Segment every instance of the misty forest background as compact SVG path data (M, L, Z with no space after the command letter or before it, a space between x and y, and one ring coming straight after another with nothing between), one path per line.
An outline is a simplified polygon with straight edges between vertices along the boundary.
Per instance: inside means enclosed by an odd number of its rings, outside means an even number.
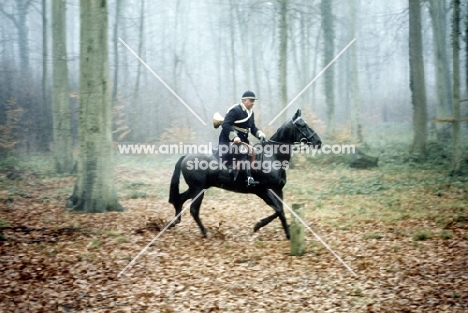
M108 1L108 54L112 111L113 143L203 143L217 140L218 131L211 128L211 118L214 112L224 113L248 89L254 90L260 99L255 107L257 123L269 136L299 107L304 111L309 121L329 144L337 143L336 135L350 144L357 144L371 140L396 140L420 160L427 156L427 142L438 142L451 153L454 98L452 33L453 11L452 1L421 0L417 32L412 35L421 38L420 55L413 58L416 91L410 89L410 43L418 42L418 38L409 38L409 1L250 1ZM68 0L63 11L52 12L52 1L0 1L0 21L0 149L2 155L30 156L37 154L53 154L56 140L67 140L76 158L78 148L80 29L79 1ZM468 85L467 45L468 11L466 4L461 4L459 11L459 98L466 98ZM358 39L271 126L266 125L354 38ZM194 111L209 126L204 126L117 38L129 45ZM462 102L460 117L467 116L468 106ZM67 90L68 97L63 98L53 96ZM466 133L467 125L462 119L461 128ZM462 146L467 134L461 136ZM59 24L61 13L64 25Z
M153 0L0 0L0 306L4 312L131 312L135 311L178 312L467 312L468 208L468 1L453 0L273 0L169 1ZM284 232L278 219L255 233L252 225L272 214L271 208L253 193L241 195L217 188L207 189L200 216L210 233L205 239L188 211L175 228L161 232L174 217L174 207L166 200L178 155L119 155L118 144L196 144L217 143L219 131L211 126L214 112L224 113L250 88L260 98L254 108L257 125L270 137L298 109L325 144L355 144L359 151L353 155L294 155L284 190L284 203L304 205L304 221L358 274L354 276L308 231L303 256L290 256L290 241L284 240ZM339 58L305 90L339 52ZM288 111L268 125L293 99ZM288 224L294 219L284 205ZM148 64L148 69L129 49ZM181 191L187 186L181 179Z

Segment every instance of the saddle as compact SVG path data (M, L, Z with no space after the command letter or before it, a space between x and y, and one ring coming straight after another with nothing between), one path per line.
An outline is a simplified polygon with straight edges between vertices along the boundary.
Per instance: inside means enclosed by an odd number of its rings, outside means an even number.
M221 183L226 184L232 183L236 181L240 171L244 169L246 165L243 165L243 162L248 161L249 168L252 168L253 163L256 159L256 155L253 146L247 144L243 144L242 147L245 147L246 150L239 154L230 154L222 157L228 157L227 164L227 170L223 168L219 171L218 176ZM213 148L213 155L218 156L220 162L226 161L219 157L219 148ZM247 157L243 156L247 153Z

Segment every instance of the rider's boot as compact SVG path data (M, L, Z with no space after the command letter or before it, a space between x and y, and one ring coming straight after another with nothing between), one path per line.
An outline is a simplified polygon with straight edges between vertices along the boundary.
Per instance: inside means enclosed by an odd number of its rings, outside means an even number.
M247 158L249 157L247 153L243 153L245 154L241 154L239 158L240 160L241 165L243 168L245 172L246 182L246 186L248 187L255 186L259 184L259 182L254 179L251 174L250 169L250 165L251 163L249 159ZM237 170L239 170L238 166L236 166ZM235 178L237 176L236 174Z
M248 167L245 171L247 179L246 182L246 186L248 187L255 186L259 184L259 181L254 180L254 179L251 175L250 170Z

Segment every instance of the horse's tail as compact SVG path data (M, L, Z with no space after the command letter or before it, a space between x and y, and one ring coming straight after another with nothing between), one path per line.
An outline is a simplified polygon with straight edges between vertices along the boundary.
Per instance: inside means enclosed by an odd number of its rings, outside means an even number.
M185 156L182 156L176 163L173 175L171 179L170 188L169 199L169 203L174 204L172 205L177 205L178 199L180 195L179 190L180 176L181 168L181 164Z

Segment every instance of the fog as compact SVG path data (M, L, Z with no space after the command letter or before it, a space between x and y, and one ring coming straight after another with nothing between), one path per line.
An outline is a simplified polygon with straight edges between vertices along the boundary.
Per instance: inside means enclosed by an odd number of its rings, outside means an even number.
M323 132L335 128L339 131L351 126L352 46L356 49L358 96L364 135L375 126L398 123L409 128L413 117L409 83L408 36L408 1L356 1L354 37L351 30L350 1L332 1L333 40L334 56L343 53L325 72L334 72L334 125L329 125L323 75L317 76L325 66L323 59L324 38L321 20L320 1L287 1L286 24L287 30L286 75L286 103L281 99L280 50L280 1L227 0L183 1L124 1L109 1L109 59L113 98L114 140L120 142L161 142L181 139L173 134L185 130L189 141L201 141L216 138L218 130L213 129L211 119L215 112L225 113L230 106L238 101L244 91L253 90L259 99L255 107L257 125L270 134L299 108L312 117ZM1 0L0 20L1 122L5 124L8 100L13 98L23 110L17 132L18 150L26 153L43 150L38 135L44 133L47 144L52 142L51 104L52 46L50 1L45 1L47 46L44 50L43 1L11 1ZM77 145L80 31L79 1L67 0L67 62L69 73L74 145ZM427 100L429 119L435 118L436 87L434 50L429 5L425 1L422 8L422 24ZM451 56L450 35L451 9L447 2L446 22L448 55ZM290 108L269 126L267 125L288 103ZM317 79L294 102L290 103L313 79ZM149 68L145 67L124 44L137 53ZM342 51L355 37L355 41L348 50ZM41 88L44 72L46 89ZM467 73L462 70L462 82ZM26 22L20 24L22 15ZM167 87L171 88L177 97Z

